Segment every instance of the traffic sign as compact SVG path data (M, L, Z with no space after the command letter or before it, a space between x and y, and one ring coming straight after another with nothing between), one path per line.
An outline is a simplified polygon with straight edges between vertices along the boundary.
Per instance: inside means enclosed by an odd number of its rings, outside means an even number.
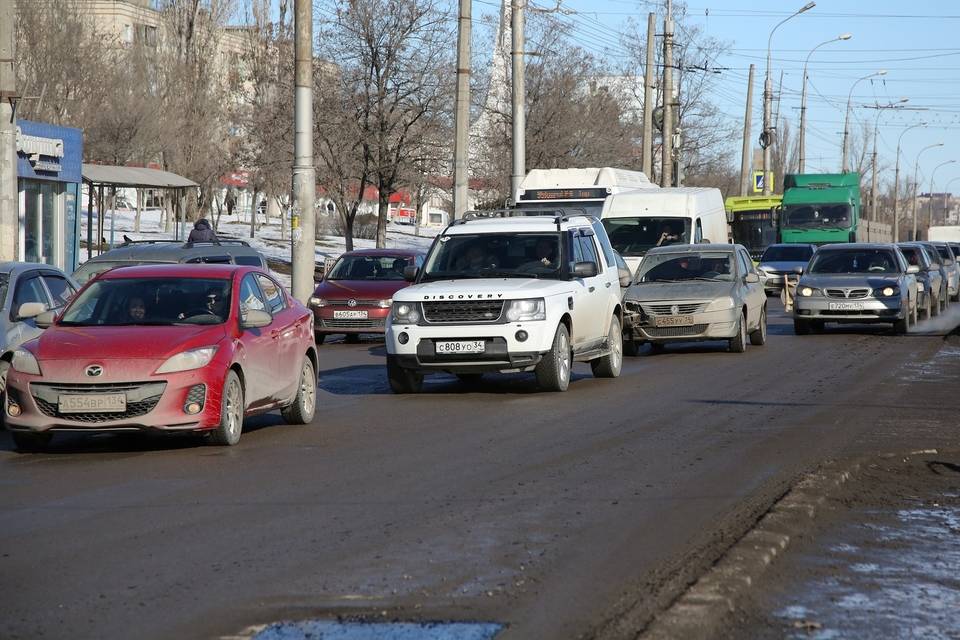
M753 191L756 193L762 193L765 187L763 171L753 171ZM772 171L768 172L768 176L770 184L770 191L773 192L774 183Z

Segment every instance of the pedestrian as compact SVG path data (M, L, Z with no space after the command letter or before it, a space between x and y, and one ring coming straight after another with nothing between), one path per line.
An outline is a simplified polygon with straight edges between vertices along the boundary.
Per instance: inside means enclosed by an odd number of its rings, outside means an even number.
M207 219L201 218L195 222L194 226L188 237L188 243L209 243L218 242L217 236Z

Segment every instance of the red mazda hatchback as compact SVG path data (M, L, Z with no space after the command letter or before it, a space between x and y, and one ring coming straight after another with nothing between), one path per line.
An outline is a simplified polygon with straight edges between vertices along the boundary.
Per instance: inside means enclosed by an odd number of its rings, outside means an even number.
M321 344L329 334L345 334L347 342L357 342L361 333L383 333L394 293L410 284L404 277L404 270L409 266L422 267L424 260L424 253L413 250L387 249L367 249L344 253L337 261L317 287L310 301L315 317L316 342Z
M278 408L289 423L304 424L312 420L315 410L318 359L313 341L313 316L303 305L291 298L271 276L253 267L218 265L166 265L116 268L99 276L82 289L56 320L50 311L37 317L38 325L51 325L41 336L22 345L14 354L7 380L6 423L19 449L36 449L47 445L55 432L171 431L207 433L214 444L233 445L239 441L244 417Z

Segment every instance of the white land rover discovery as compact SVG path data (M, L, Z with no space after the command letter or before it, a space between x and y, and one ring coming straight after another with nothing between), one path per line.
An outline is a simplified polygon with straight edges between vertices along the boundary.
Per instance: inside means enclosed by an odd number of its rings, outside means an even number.
M437 237L421 270L410 267L406 275L416 283L396 293L386 330L387 367L390 386L396 393L415 393L421 389L424 373L446 371L470 382L486 372L534 371L541 389L559 391L568 389L573 361L589 361L596 377L618 377L622 363L622 286L629 285L630 271L618 268L617 257L599 220L584 215L491 217L468 213L463 220L452 223Z

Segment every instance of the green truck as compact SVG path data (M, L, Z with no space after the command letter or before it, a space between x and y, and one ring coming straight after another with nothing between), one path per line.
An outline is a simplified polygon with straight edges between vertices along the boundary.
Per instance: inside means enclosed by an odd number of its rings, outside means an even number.
M836 174L789 174L785 176L779 230L780 241L784 243L798 243L821 244L856 242L862 235L859 228L862 216L859 172Z
M769 244L777 243L777 233L776 222L782 198L779 194L768 196L731 196L726 198L725 207L733 241L746 247L752 256L757 260Z

